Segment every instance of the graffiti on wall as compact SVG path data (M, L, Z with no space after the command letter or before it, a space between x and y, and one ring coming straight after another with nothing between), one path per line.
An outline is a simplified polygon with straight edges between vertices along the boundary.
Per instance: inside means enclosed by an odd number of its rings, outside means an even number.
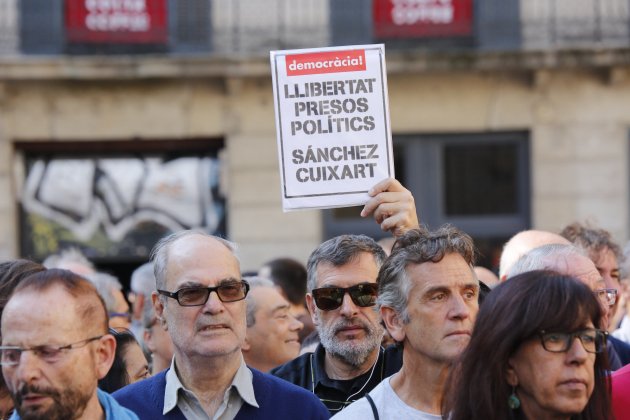
M97 254L110 255L117 244L127 240L148 224L159 227L160 233L192 228L201 228L210 233L222 233L225 211L224 200L219 191L220 167L218 159L209 157L185 157L169 160L157 157L144 158L38 159L33 161L24 184L21 201L36 241L42 241L36 236L47 230L41 223L51 223L66 231L64 236L71 236L76 241L103 248ZM53 238L47 238L53 242L42 247L41 243L32 244L36 254L54 251L46 248L57 248ZM58 236L59 229L48 229L48 236ZM99 236L98 244L93 242Z

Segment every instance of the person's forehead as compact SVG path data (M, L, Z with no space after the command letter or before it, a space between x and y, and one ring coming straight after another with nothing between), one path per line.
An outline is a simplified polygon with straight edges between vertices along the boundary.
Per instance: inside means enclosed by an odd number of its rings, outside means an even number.
M52 342L63 343L83 334L86 327L84 320L78 312L79 303L76 299L59 287L53 287L42 291L30 290L21 291L12 297L6 307L2 317L2 332L3 340L18 336L35 343L47 343Z
M366 252L362 252L350 260L345 264L337 266L325 261L320 262L317 267L317 283L316 287L328 287L332 286L343 287L348 287L356 284L368 282L375 282L378 274L378 268L373 256Z
M562 274L568 275L576 278L591 288L598 288L598 282L603 280L594 263L588 257L576 254L566 259L566 264L558 264L552 268Z
M465 286L474 283L478 282L472 269L462 256L456 253L451 253L444 256L444 258L438 262L427 262L419 264L410 264L406 267L406 271L409 278L413 283L414 287L418 287L422 290L438 286L453 287Z
M618 263L617 258L614 252L610 248L606 247L598 252L593 259L597 267L606 268L612 270L618 268Z
M172 244L168 257L167 282L175 286L191 282L209 286L213 286L226 279L240 279L240 269L238 261L232 253L226 246L215 239L198 235L183 238Z
M250 292L256 304L258 311L263 310L267 311L271 311L279 307L286 306L288 307L289 305L288 301L282 297L282 295L273 287L264 286L252 288Z

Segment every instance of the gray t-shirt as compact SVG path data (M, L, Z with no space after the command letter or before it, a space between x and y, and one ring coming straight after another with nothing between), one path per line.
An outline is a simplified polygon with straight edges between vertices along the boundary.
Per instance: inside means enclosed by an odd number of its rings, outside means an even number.
M375 404L380 420L396 420L400 419L425 420L441 420L442 416L424 412L411 407L404 403L393 390L390 384L391 376L386 378L369 393ZM374 414L368 400L364 397L351 404L340 412L333 416L331 420L369 420L374 419Z

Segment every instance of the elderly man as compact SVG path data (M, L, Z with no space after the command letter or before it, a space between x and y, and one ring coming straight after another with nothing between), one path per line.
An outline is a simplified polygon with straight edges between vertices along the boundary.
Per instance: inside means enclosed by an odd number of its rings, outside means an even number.
M385 379L365 397L334 416L340 419L441 419L441 405L444 386L451 364L467 346L478 309L479 283L473 271L474 248L472 240L469 236L453 227L445 226L432 233L424 229L411 230L399 239L391 255L381 268L378 277L379 292L378 303L383 321L392 338L403 345L403 365L399 372Z
M256 277L245 278L251 287L246 299L247 307L247 329L244 344L242 348L244 358L247 365L261 371L266 372L297 357L300 350L300 343L298 339L299 331L303 328L303 324L292 315L290 303L280 294L272 280Z
M0 350L0 362L5 380L15 403L16 410L11 419L137 419L136 415L120 406L112 397L97 389L97 381L105 376L112 364L115 350L115 338L108 333L107 313L103 302L90 282L67 270L52 269L37 273L25 279L17 286L4 311L2 318L2 346Z
M524 255L533 249L544 245L553 244L562 244L567 245L571 244L568 240L557 234L550 232L539 230L526 230L518 233L508 240L504 246L500 259L499 280L504 282L507 278L513 265Z
M239 262L234 254L234 246L225 240L196 231L182 231L163 238L155 247L152 254L158 290L152 297L158 319L170 334L174 349L174 356L170 369L156 375L149 379L132 384L114 394L119 402L136 412L143 419L171 418L176 419L261 419L284 418L325 419L328 414L324 406L311 394L298 387L246 366L241 352L246 332L246 296L250 286L241 279Z
M603 324L599 328L607 329L609 320L609 312L616 300L616 290L606 288L605 281L590 258L585 255L583 251L571 245L550 244L535 248L520 258L512 268L509 273L508 279L521 273L536 270L552 270L562 274L573 276L590 287L600 300L603 312ZM628 354L630 350L627 344L611 336L608 336L608 349L609 363L611 370L617 370L623 366L619 354Z

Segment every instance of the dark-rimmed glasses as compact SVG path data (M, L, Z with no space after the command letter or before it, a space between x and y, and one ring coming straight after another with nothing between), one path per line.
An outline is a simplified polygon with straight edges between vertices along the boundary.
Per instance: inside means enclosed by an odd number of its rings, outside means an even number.
M606 288L604 289L598 289L594 291L594 292L599 299L606 304L610 305L608 306L613 306L616 302L618 292L617 289L611 288Z
M23 348L16 346L0 346L0 365L5 366L14 366L18 364L21 358L22 353L28 351L32 352L37 357L47 363L54 363L59 361L65 354L68 351L82 347L93 341L98 340L104 336L100 335L62 346L42 345L29 348Z
M592 353L599 353L605 349L608 332L593 328L588 328L569 333L540 331L539 335L543 348L547 351L556 353L567 352L571 347L575 338L578 338L587 352Z
M363 283L348 288L334 287L325 287L312 290L312 295L315 301L316 306L321 310L327 311L339 308L342 304L344 296L347 292L356 306L369 307L375 305L377 296L378 288L377 283Z
M177 300L178 304L182 306L200 306L205 305L209 298L211 292L215 292L222 303L233 302L245 299L249 290L249 284L244 280L236 282L227 283L214 287L186 287L173 292L162 290L157 290L159 294L172 298Z

